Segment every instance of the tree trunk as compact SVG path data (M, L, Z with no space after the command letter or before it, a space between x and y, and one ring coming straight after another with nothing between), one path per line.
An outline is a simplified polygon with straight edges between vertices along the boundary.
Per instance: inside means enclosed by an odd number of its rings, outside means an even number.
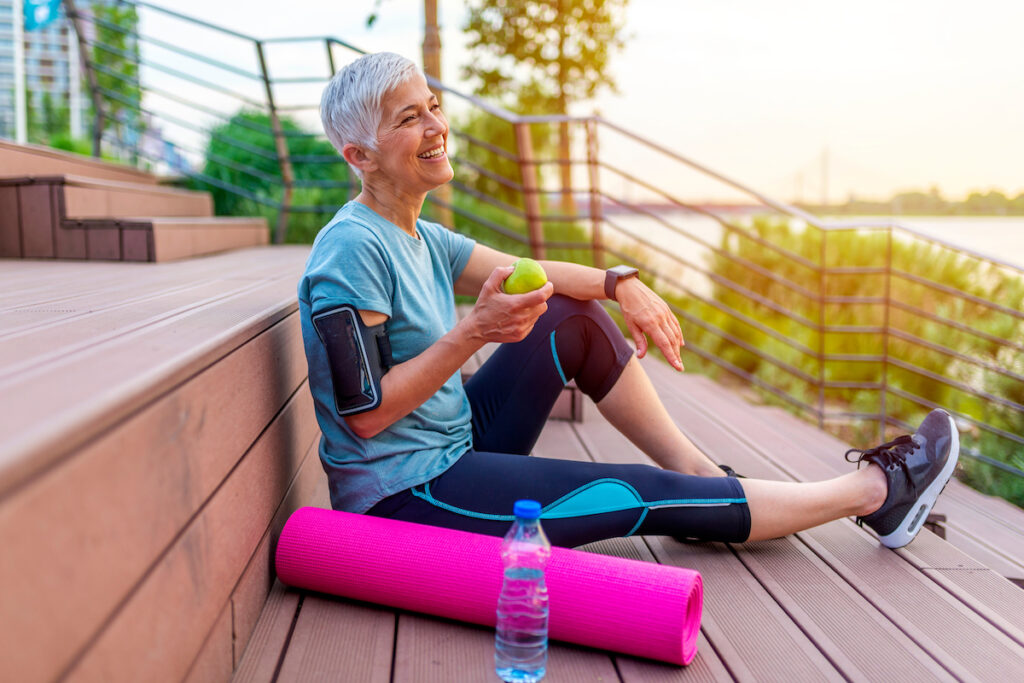
M561 210L564 215L575 215L576 211L572 191L572 166L570 162L571 142L569 124L563 121L559 125L559 137L558 154L560 161L559 165L561 178ZM558 82L559 114L567 115L566 81L568 77L565 50L565 40L566 24L563 18L564 12L564 0L558 0L559 28L558 67Z
M441 82L441 44L438 20L437 0L424 0L424 14L425 20L423 45L422 47L424 71L427 75ZM433 191L434 197L444 205L434 205L433 212L439 222L450 228L454 227L452 211L447 207L451 204L452 198L451 187L446 184ZM439 104L443 105L443 92L438 88L431 88L437 98Z

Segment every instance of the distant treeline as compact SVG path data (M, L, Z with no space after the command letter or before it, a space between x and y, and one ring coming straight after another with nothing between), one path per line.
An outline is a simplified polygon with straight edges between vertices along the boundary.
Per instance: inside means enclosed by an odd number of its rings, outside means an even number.
M1015 215L1024 215L1024 191L1012 199L996 189L985 193L975 192L962 201L949 201L942 197L937 188L933 188L928 192L913 191L899 193L887 200L875 200L859 199L852 196L845 204L826 205L800 204L801 207L820 214L875 215L879 214L890 215L1008 216Z

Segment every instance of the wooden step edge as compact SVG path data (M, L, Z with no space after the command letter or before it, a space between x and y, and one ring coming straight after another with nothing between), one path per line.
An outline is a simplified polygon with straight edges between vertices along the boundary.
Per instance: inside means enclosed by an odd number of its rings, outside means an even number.
M202 197L210 195L206 191L181 188L164 185L114 180L70 173L68 174L48 174L40 175L28 174L21 176L0 177L0 186L15 186L31 184L60 184L78 187L131 192L137 192L152 195L191 197Z
M267 228L267 220L263 217L235 217L213 216L184 217L172 216L133 216L129 217L81 218L67 218L62 221L63 228L95 229L168 229L237 228L245 228L254 227Z
M156 184L158 180L157 176L124 164L98 159L44 146L32 144L18 144L4 140L0 140L0 158L7 156L21 156L38 159L45 165L61 165L80 166L104 177L111 175L128 178L138 182ZM15 174L0 172L3 176L8 177Z
M37 429L0 441L0 498L4 497L65 457L72 451L191 376L219 361L237 348L297 312L298 304L293 291L290 296L268 295L258 315L253 315L234 325L212 331L204 343L179 353L154 366L148 374L132 383L119 386L117 390L77 412L64 413L46 429ZM141 339L177 319L187 321L192 315L193 307L188 307L138 332ZM258 291L262 292L272 287L268 282L258 286L241 289L213 303L217 305L240 301Z
M267 228L267 221L265 217L257 216L245 216L241 217L227 216L175 217L166 216L164 217L145 217L141 218L133 217L125 219L135 221L148 221L156 228L171 229L175 228L190 229L209 227L228 228L243 228L254 227Z

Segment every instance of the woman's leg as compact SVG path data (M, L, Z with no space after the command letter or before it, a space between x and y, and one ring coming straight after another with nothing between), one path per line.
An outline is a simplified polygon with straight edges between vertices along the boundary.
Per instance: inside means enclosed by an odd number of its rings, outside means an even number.
M604 417L636 446L664 468L688 474L712 477L724 476L724 472L685 436L670 417L643 368L634 355L629 361L615 384L597 406Z
M432 481L387 498L368 512L374 515L491 535L503 535L511 524L514 501L527 497L541 502L543 526L553 544L570 547L612 537L652 534L706 541L741 542L775 538L847 516L868 514L878 508L886 496L885 477L876 465L824 482L803 483L686 475L646 465L623 465L524 457L518 455L470 451L443 474Z
M724 473L683 434L671 419L632 349L608 315L595 301L584 302L557 295L549 299L549 309L539 320L533 331L521 342L503 345L465 385L473 410L475 449L482 451L528 454L531 450L563 385L573 378L581 390L595 401L603 416L632 442L664 468L688 474L721 477Z
M886 477L878 466L870 466L829 480L817 482L790 482L749 479L743 479L741 483L750 509L751 527L748 540L753 541L777 538L848 516L865 516L878 509L886 499L887 487Z
M640 534L678 535L714 541L741 542L748 538L751 520L742 487L738 479L722 477L708 478L686 475L646 465L623 465L529 457L511 454L470 451L462 456L448 471L431 481L386 498L367 512L373 515L491 535L504 535L513 521L512 510L516 500L527 498L541 502L543 528L553 544L571 547L603 539Z
M524 454L531 451L545 424L551 409L568 380L575 380L580 390L597 402L609 393L633 352L611 320L596 302L584 302L556 294L548 300L548 308L525 339L516 343L502 344L465 385L473 414L474 448L479 451Z

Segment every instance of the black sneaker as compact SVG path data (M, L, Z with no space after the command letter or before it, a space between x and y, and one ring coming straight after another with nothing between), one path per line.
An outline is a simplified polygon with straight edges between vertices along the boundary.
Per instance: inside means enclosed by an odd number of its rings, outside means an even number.
M903 435L892 441L867 450L851 449L846 453L846 460L859 463L863 461L875 463L884 470L888 483L888 492L885 502L878 510L866 516L857 518L858 524L866 524L877 533L882 544L890 548L900 548L910 543L923 525L936 500L955 470L959 452L958 432L951 416L945 410L933 410L924 420L914 435ZM858 457L850 458L851 453L858 453Z

